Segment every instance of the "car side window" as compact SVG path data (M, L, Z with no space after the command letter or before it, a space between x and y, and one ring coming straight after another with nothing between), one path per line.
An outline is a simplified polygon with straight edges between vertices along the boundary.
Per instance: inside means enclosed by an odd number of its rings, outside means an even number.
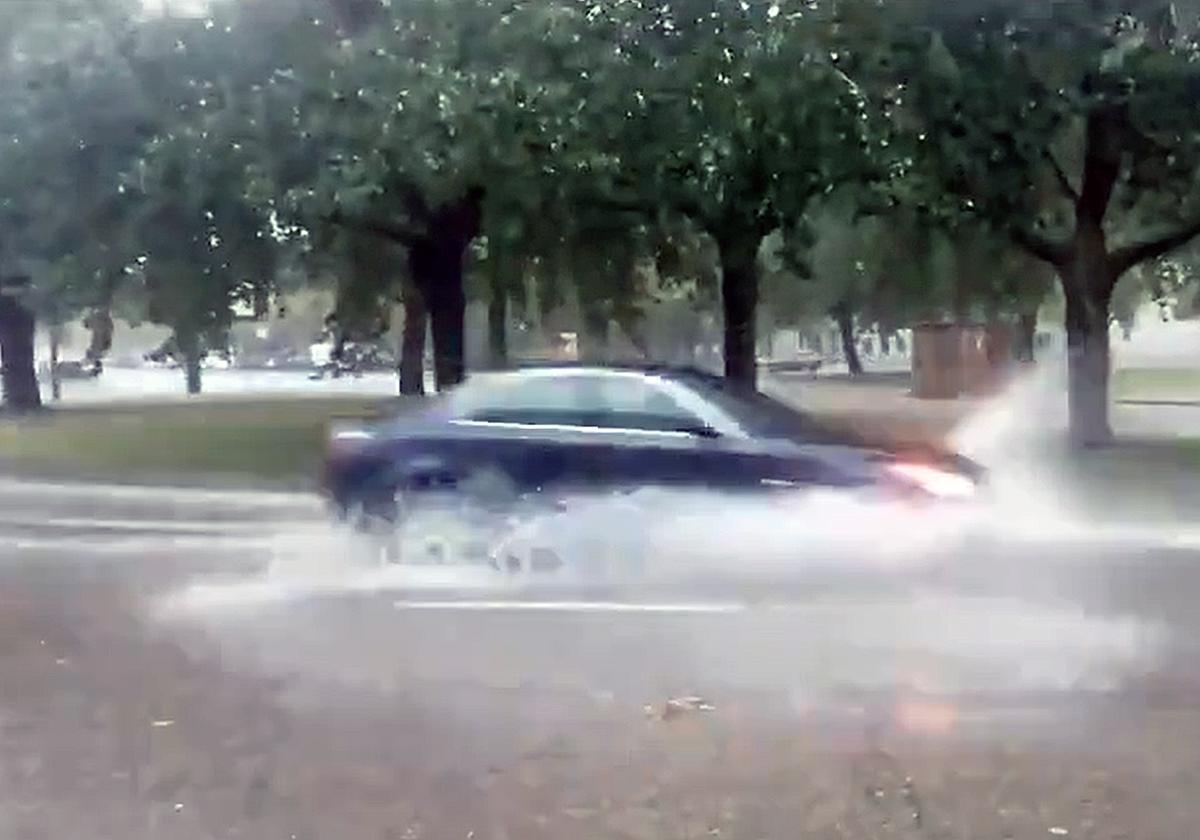
M560 425L612 429L631 429L645 431L692 431L702 425L695 415L679 406L660 386L641 377L607 376L547 376L543 377L515 378L511 381L498 383L467 412L467 419L483 422L501 422L534 425Z

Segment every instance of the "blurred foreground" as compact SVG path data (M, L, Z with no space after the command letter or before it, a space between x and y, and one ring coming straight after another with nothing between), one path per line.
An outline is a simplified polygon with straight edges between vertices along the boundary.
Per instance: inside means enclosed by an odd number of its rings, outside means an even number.
M361 538L326 524L320 499L308 493L0 480L0 802L2 838L484 838L1065 837L1173 840L1193 834L1200 754L1200 530L1189 522L1199 480L1187 426L1137 403L1121 407L1118 421L1154 418L1135 443L1079 461L1064 458L1051 433L1061 423L1047 371L969 412L925 402L927 415L904 415L904 394L885 382L849 390L839 382L772 382L821 414L893 434L934 431L992 468L990 501L960 517L930 517L809 492L769 503L648 491L630 497L583 499L542 531L566 562L553 576L508 575L486 568L380 566ZM8 456L41 439L43 468L66 427L97 454L89 466L126 479L151 472L205 481L214 463L260 479L302 475L330 415L379 410L376 402L310 401L285 405L204 403L112 413L64 412L45 426L10 429Z
M448 569L354 569L359 547L350 536L320 525L317 500L302 494L186 491L8 482L0 485L0 757L0 835L16 838L251 837L777 837L1001 837L1177 838L1189 835L1200 763L1200 623L1191 607L1200 591L1200 543L1194 534L1112 529L1011 533L991 522L968 553L920 552L922 562L880 568L877 550L906 542L896 524L847 519L822 523L826 549L858 531L833 574L804 563L818 543L799 541L765 594L664 585L649 589L577 586L544 594ZM748 572L785 545L744 518L741 531L694 522L672 551L748 541L728 562ZM794 534L804 524L773 520Z

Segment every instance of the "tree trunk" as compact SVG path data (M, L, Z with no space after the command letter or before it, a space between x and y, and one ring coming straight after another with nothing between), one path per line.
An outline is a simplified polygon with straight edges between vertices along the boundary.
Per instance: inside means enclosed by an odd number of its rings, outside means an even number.
M1103 445L1111 440L1112 433L1109 417L1109 314L1111 299L1119 270L1112 267L1108 253L1104 228L1104 219L1120 173L1129 114L1127 102L1119 100L1109 105L1092 109L1087 117L1083 176L1076 207L1076 222L1070 257L1059 264L1059 273L1065 300L1068 364L1069 437L1074 446Z
M457 267L458 277L457 282L448 282L438 288L431 300L427 297L429 307L434 349L434 371L437 390L441 392L462 382L465 377L464 348L465 316L465 296L462 284L462 275L461 263Z
M2 383L5 406L11 411L22 412L35 410L41 407L41 400L34 362L34 344L35 326L33 314L13 296L0 293L0 379Z
M970 301L971 288L960 269L956 266L952 292L951 309L955 324L965 325L969 320L971 306Z
M488 336L489 358L491 366L496 369L502 369L508 366L507 325L508 311L508 297L506 292L499 283L493 282L488 309Z
M462 200L438 210L429 221L431 235L411 243L408 250L411 277L422 293L429 314L433 337L435 382L439 391L461 383L465 377L464 342L466 303L464 285L464 267L466 251L479 229L482 194L482 190L472 189Z
M608 360L608 343L609 321L602 309L594 304L581 304L581 323L578 338L578 353L580 360L591 363L602 363Z
M339 364L343 361L345 354L345 347L348 340L348 335L346 329L342 328L339 322L334 331L333 338L333 345L331 349L331 360ZM339 372L335 368L335 375Z
M267 282L259 281L254 284L252 291L253 315L255 320L261 321L269 319L270 311L270 299L271 287Z
M1109 417L1109 378L1110 374L1109 311L1112 284L1107 277L1108 267L1103 251L1093 255L1086 245L1078 249L1076 257L1064 265L1061 278L1066 303L1065 324L1067 335L1069 430L1071 442L1077 446L1103 445L1111 440L1112 432Z
M398 372L399 378L399 391L401 395L424 395L424 356L426 341L428 318L423 295L410 283L405 289L403 299L404 319Z
M51 389L52 399L56 402L61 400L61 380L59 368L60 352L63 325L56 323L49 326L49 347L50 355L49 368L51 380Z
M835 308L835 317L838 327L842 348L850 375L855 376L861 375L864 371L859 355L854 333L853 315L848 306L841 305Z
M92 311L85 320L85 325L90 332L90 340L88 349L86 353L86 360L94 364L100 363L111 349L114 331L114 324L110 310L106 307L101 307Z
M195 395L201 393L201 363L203 354L198 336L176 333L176 342L182 361L185 374L186 392L190 395Z
M1035 359L1035 341L1037 317L1035 313L1021 313L1018 317L1015 353L1017 361L1024 363L1033 363Z
M196 395L200 394L202 389L201 372L201 360L199 352L188 354L185 358L186 388L189 395Z
M720 247L722 274L721 287L724 322L724 365L725 377L738 387L755 390L757 382L756 336L756 312L758 301L758 290L756 266L757 242L754 248L739 244L721 242Z

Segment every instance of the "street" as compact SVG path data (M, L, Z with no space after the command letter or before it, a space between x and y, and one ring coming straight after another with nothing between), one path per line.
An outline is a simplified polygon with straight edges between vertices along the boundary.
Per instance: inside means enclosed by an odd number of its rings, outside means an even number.
M464 0L9 0L0 3L0 840L1191 840L1200 806L1200 1L857 0L537 3Z
M480 594L476 580L347 572L351 540L324 524L318 500L304 495L4 482L0 489L0 836L8 838L252 838L813 837L1178 838L1190 836L1200 764L1200 668L1193 601L1200 588L1200 551L1186 542L1142 545L1128 534L991 540L920 569L810 578L797 573L750 597L659 585L651 591Z

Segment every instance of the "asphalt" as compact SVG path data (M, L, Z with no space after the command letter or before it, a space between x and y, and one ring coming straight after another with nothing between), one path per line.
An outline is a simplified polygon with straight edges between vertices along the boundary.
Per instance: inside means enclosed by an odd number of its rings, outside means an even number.
M682 518L663 497L649 499L645 518L659 534L641 547L651 568L599 580L569 574L546 586L485 571L367 567L362 542L325 522L319 499L304 495L0 481L0 838L633 838L1125 838L1173 840L1194 836L1200 775L1200 540L1188 529L1024 519L1005 508L963 532L914 543L894 515L807 502L786 506L719 500ZM639 520L592 513L591 530L622 538Z

